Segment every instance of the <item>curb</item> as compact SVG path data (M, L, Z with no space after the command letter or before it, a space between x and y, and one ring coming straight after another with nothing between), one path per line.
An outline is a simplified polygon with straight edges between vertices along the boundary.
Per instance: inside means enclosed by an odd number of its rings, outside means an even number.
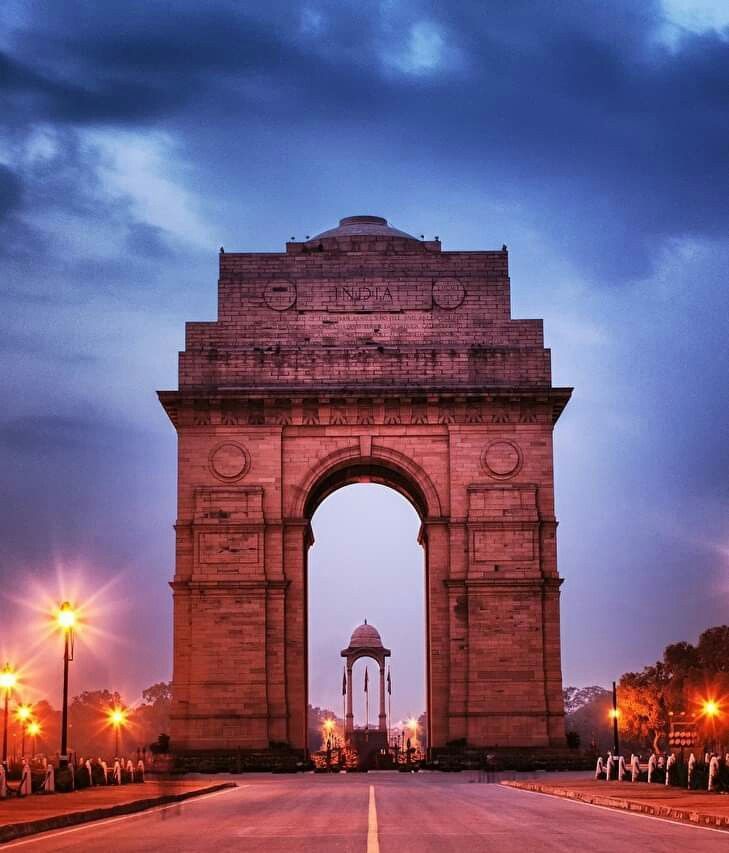
M517 789L550 795L594 805L667 819L686 824L729 830L729 816L718 815L686 809L644 803L613 796L595 795L541 783L514 781L502 781L502 785Z
M157 806L170 804L237 786L233 781L212 785L207 787L175 794L168 794L102 807L56 815L46 818L15 823L0 826L0 844L40 833L100 820L111 817L145 811Z

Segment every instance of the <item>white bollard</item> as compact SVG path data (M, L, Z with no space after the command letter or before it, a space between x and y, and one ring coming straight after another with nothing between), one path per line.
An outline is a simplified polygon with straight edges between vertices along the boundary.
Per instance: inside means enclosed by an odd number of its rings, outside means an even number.
M113 773L114 784L119 785L121 784L121 766L119 760L117 759L114 764Z
M602 756L598 756L595 773L595 779L599 779L602 774L604 770Z
M690 790L692 781L696 760L694 753L692 752L689 757L688 764L688 787Z
M0 799L4 799L7 798L7 786L6 775L4 765L0 764Z
M91 761L87 760L85 763L85 766L88 773L89 781L89 786L93 786L94 784L92 769Z
M613 758L612 753L608 753L608 757L606 767L606 780L611 781L614 762Z
M674 754L671 754L668 758L666 763L665 784L667 787L670 783L670 771L676 762L676 758Z
M624 776L626 772L626 764L623 755L620 755L618 762L618 781L623 781Z
M712 791L718 779L719 769L719 762L717 756L713 755L712 756L709 763L709 770L708 791Z
M638 756L634 754L631 754L630 766L631 768L631 782L635 782L639 781L640 775L640 762Z
M45 772L45 776L43 784L43 791L47 793L51 793L55 792L55 773L53 765L47 764Z
M32 793L31 774L30 768L26 760L24 760L23 765L21 779L19 789L19 796L27 796Z
M655 754L653 752L649 758L648 765L648 782L651 783L653 774L656 768L656 764L657 762Z

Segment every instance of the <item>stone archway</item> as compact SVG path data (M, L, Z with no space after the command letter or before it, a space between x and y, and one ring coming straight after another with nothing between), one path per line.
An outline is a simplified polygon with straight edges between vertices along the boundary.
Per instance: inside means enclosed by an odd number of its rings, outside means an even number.
M430 746L438 751L455 742L479 748L549 748L564 743L552 450L552 431L571 391L553 387L540 321L511 319L507 251L442 252L440 243L416 240L377 217L354 217L304 243L291 242L281 254L229 253L220 254L219 314L216 322L188 323L178 389L158 394L178 433L179 476L174 601L173 749L199 767L212 756L305 753L307 682L307 552L312 540L310 517L325 495L351 482L381 482L403 493L418 510L426 558L427 680Z
M299 598L299 588L304 587L301 596L308 613L308 552L314 540L310 522L319 504L335 491L353 483L376 483L390 487L405 497L418 513L421 524L418 540L424 552L426 654L426 705L430 739L434 722L436 733L443 724L443 710L431 697L431 683L439 684L437 674L431 679L431 661L447 653L446 634L431 628L431 606L442 605L444 557L446 551L445 534L447 522L442 515L441 501L434 484L425 470L402 452L374 441L369 434L366 440L333 451L314 464L302 483L293 489L292 514L287 520L291 528L289 541L298 540L302 551L302 561L288 560L289 595ZM299 632L298 610L287 611L289 647L298 646L296 652L289 655L294 670L303 667L306 692L304 700L293 698L290 735L296 737L299 731L306 732L306 707L308 703L308 626L305 620L303 637ZM289 682L295 684L302 682L298 671L290 673ZM364 448L369 455L361 455ZM434 548L437 556L431 557Z

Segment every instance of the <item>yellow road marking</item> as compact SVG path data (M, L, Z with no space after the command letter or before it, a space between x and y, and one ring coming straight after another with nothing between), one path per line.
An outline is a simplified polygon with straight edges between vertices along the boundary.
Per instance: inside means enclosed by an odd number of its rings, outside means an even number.
M367 853L379 853L378 826L374 787L373 785L369 785L369 792L368 830L367 843Z

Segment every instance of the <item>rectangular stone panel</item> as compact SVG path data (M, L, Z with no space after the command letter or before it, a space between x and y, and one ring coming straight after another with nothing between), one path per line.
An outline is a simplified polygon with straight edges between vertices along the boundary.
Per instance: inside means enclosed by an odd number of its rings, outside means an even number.
M263 491L261 487L229 487L227 488L199 488L195 490L195 509L194 520L196 524L229 524L259 522L263 520L262 502L263 498Z
M484 486L479 485L469 486L469 519L528 521L538 521L538 516L536 502L536 486L532 484L505 484Z
M258 534L254 532L228 533L201 533L199 537L199 562L205 564L250 564L258 562Z
M534 530L505 529L507 530L490 529L474 531L474 556L476 562L509 562L530 560L534 559Z

